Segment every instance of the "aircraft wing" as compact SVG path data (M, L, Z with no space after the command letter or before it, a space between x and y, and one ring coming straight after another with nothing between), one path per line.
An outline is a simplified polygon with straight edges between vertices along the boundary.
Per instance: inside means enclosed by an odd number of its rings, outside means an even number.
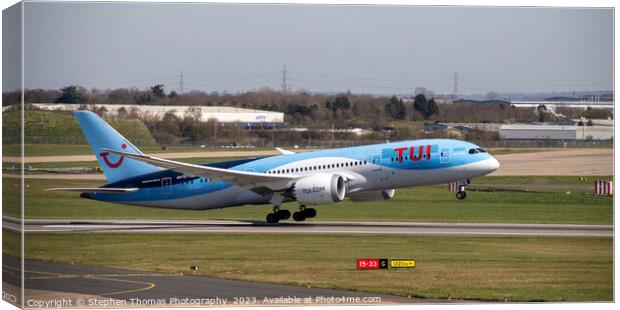
M287 150L282 148L276 147L275 149L279 152L284 155L287 155L296 154L295 152Z
M59 191L76 192L85 193L83 192L92 193L111 193L118 194L129 193L134 192L138 190L138 188L49 188L51 189L47 189L47 191Z
M102 150L122 156L128 157L140 161L164 168L179 172L188 175L199 176L215 180L221 180L230 182L236 185L252 189L257 188L266 188L273 191L278 191L288 189L295 181L296 177L289 175L274 175L262 173L232 170L191 164L153 157L141 154L136 154L128 153L102 148Z

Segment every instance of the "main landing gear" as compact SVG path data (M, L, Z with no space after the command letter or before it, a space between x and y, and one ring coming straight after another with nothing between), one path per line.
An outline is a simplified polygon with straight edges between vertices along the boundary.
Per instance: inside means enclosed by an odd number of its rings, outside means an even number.
M307 218L311 218L315 217L317 213L315 209L313 208L306 208L304 205L300 206L300 211L294 213L292 218L296 221L303 221Z
M276 206L273 211L273 213L269 213L266 217L266 221L273 224L277 223L281 220L285 220L290 219L291 215L290 211L286 210L280 210L280 208ZM315 209L311 208L307 208L304 206L300 206L300 211L293 213L292 216L295 221L303 221L308 218L312 218L316 216L317 213Z
M462 200L466 198L466 196L467 196L465 191L464 190L464 186L462 191L458 191L456 194L457 199Z
M277 223L281 220L285 220L290 218L292 216L291 215L290 211L286 210L280 210L278 206L277 205L274 209L273 213L269 213L266 217L266 221L269 223Z

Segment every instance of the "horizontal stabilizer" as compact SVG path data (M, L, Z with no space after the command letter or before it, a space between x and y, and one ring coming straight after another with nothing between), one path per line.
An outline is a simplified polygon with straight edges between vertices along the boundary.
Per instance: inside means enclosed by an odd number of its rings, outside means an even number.
M116 194L129 193L134 192L138 190L138 188L49 188L51 189L47 189L47 191L65 191L69 192L92 193L112 193L110 194L118 193Z
M276 147L275 149L279 152L284 155L287 155L296 154L295 152L283 149L283 148Z

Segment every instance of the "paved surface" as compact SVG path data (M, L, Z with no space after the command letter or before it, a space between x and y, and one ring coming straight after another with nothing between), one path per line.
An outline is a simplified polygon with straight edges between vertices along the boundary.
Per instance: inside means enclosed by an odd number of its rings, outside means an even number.
M413 303L447 303L456 301L409 298L378 294L284 285L267 284L245 281L224 280L205 277L163 274L113 268L73 265L30 260L25 260L25 272L26 300L37 302L63 298L70 299L73 306L88 307L96 304L129 307L141 305L131 301L152 302L151 306L171 305L176 306L194 306L198 304L202 306L249 305L245 303L235 303L235 298L240 298L251 305L255 304L266 305L292 305L299 304L307 297L312 304L340 304ZM20 260L16 257L3 255L3 284L18 286L20 281ZM343 297L358 297L360 302L350 300L343 300ZM289 297L300 298L300 303L294 303ZM188 303L174 304L176 299L184 301ZM366 297L375 298L371 303Z
M610 148L598 149L583 148L585 149L561 149L550 151L529 153L507 154L495 156L501 165L499 169L490 175L494 176L531 176L546 175L569 176L604 176L613 175L613 149Z
M306 234L311 233L322 234L363 235L408 235L431 236L568 236L591 237L613 237L613 225L534 224L457 223L384 222L340 222L324 221L294 222L284 221L279 224L267 224L263 222L205 220L195 221L125 220L59 220L25 220L25 233L173 233L220 233L267 234ZM16 218L3 217L3 227L17 232L20 228L20 223Z
M587 148L585 149L560 149L539 152L495 155L502 166L491 175L504 176L554 175L563 176L594 176L598 175L605 176L613 174L613 149L609 148L599 149ZM222 152L175 153L151 154L151 155L169 159L176 159L194 157L206 157L252 156L275 155L274 151L240 151L230 152L224 151ZM104 176L100 174L67 174L55 174L35 175L31 174L26 177L31 178L80 179L105 180ZM93 156L47 156L45 157L27 157L26 162L42 161L49 162L95 160ZM16 177L18 174L5 174L5 176ZM4 157L3 161L9 161L10 157Z

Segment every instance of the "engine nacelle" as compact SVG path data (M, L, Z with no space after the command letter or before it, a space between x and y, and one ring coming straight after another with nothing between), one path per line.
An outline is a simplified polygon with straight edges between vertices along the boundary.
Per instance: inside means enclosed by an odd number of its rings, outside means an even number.
M393 199L395 192L394 188L389 190L372 191L356 193L352 193L348 195L353 202L376 201Z
M335 174L318 174L303 178L297 181L294 186L294 196L301 205L312 205L333 203L342 201L345 196L345 182L342 176Z

